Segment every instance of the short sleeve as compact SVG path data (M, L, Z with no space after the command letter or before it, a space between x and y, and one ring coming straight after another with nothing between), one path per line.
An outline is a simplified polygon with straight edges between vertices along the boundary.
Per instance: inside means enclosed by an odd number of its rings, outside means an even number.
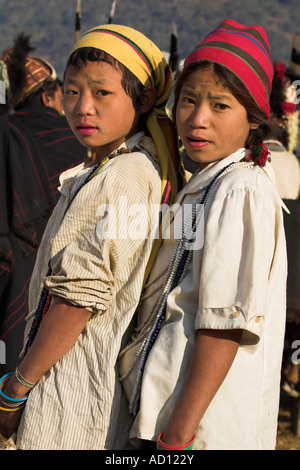
M222 196L216 197L210 208L205 225L205 229L202 264L199 289L199 305L195 325L196 329L243 329L244 333L242 341L244 344L255 343L259 340L266 310L268 287L274 251L276 232L276 208L272 196L267 204L268 195L258 188L247 188L239 187Z

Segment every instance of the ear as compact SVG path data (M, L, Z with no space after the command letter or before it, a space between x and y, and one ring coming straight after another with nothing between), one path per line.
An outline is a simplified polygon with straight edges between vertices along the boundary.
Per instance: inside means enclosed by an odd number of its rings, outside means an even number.
M41 98L44 106L50 106L50 104L48 104L52 101L51 100L47 92L43 90Z
M259 125L258 123L250 123L250 130L254 130L258 129Z
M143 114L149 111L153 106L155 102L157 94L157 90L152 86L148 86L146 87L145 87L140 95L140 102L139 111L142 115Z

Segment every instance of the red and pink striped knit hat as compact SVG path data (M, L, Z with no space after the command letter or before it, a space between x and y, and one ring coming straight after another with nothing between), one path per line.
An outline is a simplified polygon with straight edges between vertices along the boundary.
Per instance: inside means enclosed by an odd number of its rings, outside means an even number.
M270 118L270 109L269 100L273 75L273 66L267 34L263 28L257 25L248 27L240 24L232 20L227 19L218 26L217 28L207 35L205 39L198 44L187 58L184 65L184 70L191 62L200 61L208 61L217 63L231 70L242 82L259 108Z

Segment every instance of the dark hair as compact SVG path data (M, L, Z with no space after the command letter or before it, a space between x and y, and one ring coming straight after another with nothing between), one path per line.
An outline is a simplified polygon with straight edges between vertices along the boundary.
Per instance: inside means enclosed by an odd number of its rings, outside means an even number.
M280 120L281 119L283 114L282 105L286 98L285 99L285 94L284 90L283 85L280 78L278 77L276 73L275 72L272 82L272 90L270 96L270 101L271 113L273 117Z
M13 107L16 111L26 106L39 106L43 105L42 95L44 91L51 97L49 98L54 98L55 93L60 86L61 88L62 82L58 79L54 80L50 78L48 78L43 82L42 86L35 91L31 93L23 100Z
M271 122L272 126L269 134L266 138L275 139L279 141L286 147L288 146L288 134L285 123L283 115L283 104L286 99L285 97L285 93L283 84L281 80L275 72L272 83L272 90L270 96L271 118Z
M223 86L230 91L235 98L244 106L247 112L247 116L250 123L260 124L258 128L250 131L245 145L247 149L251 145L261 145L270 131L270 125L268 117L260 109L256 104L240 80L227 68L218 64L207 61L197 62L189 64L185 70L180 75L176 82L173 112L173 119L176 125L176 110L182 86L184 82L189 75L197 70L211 68L217 80L220 81Z
M99 49L91 47L84 47L86 48L81 48L73 52L69 58L66 68L70 65L74 66L78 71L82 65L82 64L86 65L88 61L101 61L105 62L109 64L121 72L123 77L121 82L124 89L127 95L131 97L133 104L135 110L139 112L141 103L140 98L141 93L144 87L140 81L127 67L122 64L116 59L109 54Z

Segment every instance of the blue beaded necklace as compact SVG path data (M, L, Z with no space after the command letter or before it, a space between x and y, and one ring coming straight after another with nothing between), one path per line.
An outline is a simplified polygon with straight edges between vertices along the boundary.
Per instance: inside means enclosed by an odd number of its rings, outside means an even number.
M40 325L44 317L50 306L51 300L51 296L49 295L49 291L47 287L43 287L40 297L34 320L31 327L27 340L24 351L24 355L27 353L34 340ZM82 183L77 189L70 199L67 206L64 216L74 200L76 196L79 192L91 179L95 177L100 170L111 158L108 157L93 167L86 177ZM52 271L50 266L46 276L50 275Z

